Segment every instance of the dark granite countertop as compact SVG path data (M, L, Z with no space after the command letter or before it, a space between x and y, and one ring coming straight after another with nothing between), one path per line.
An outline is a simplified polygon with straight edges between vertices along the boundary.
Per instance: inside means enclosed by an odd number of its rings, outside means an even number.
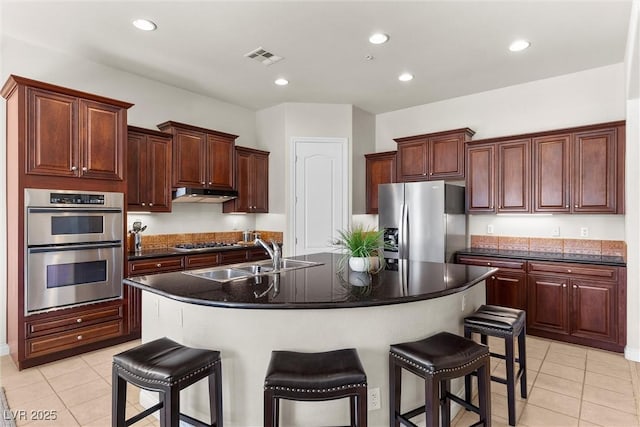
M457 252L458 255L464 255L487 256L499 258L504 258L558 262L565 262L626 267L626 263L622 256L610 256L568 253L541 252L533 251L525 251L475 248L468 248Z
M407 262L407 268L400 271L384 270L376 274L356 273L350 271L336 272L340 254L322 253L295 257L294 259L319 262L323 265L252 278L222 283L201 278L181 272L132 277L124 280L125 284L187 303L221 307L259 309L302 309L362 307L403 303L436 298L462 291L482 281L497 269L464 265L421 262Z
M261 247L256 245L238 245L236 246L225 246L202 249L191 251L179 250L172 248L150 249L143 249L140 253L128 252L127 255L127 260L131 261L136 260L152 258L157 258L173 256L178 256L200 254L210 252L218 252L242 250Z

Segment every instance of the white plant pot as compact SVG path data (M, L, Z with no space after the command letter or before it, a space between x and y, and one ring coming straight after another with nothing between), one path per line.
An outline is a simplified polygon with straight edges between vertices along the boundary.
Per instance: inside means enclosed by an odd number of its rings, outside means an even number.
M349 257L349 266L352 271L359 272L365 272L374 271L379 268L379 261L377 257Z

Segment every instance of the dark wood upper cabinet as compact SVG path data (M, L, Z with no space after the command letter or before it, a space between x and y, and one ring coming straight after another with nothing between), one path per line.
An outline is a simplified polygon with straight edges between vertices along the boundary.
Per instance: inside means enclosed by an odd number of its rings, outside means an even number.
M128 210L133 211L171 212L171 134L130 126L128 130L127 165L127 198Z
M561 134L545 136L532 139L532 152L533 212L550 212L567 213L571 211L570 200L570 160L571 134L565 133Z
M587 126L509 137L505 137L469 142L466 149L467 167L467 210L471 213L512 212L620 214L624 212L624 191L625 123L620 121ZM489 146L495 147L495 164L490 166ZM492 197L491 190L497 187L496 209L492 209Z
M390 152L384 152L368 154L365 155L366 163L366 214L378 214L378 184L395 183L396 173L396 151Z
M397 144L397 171L396 182L402 182L449 179L464 179L465 167L465 159L464 152L465 142L472 138L474 131L468 128L414 136L394 139Z
M618 182L618 167L624 168L623 164L618 165L618 149L617 132L615 128L596 130L575 133L573 143L573 212L602 213L617 213L617 185L623 185L623 181Z
M530 212L530 140L522 140L499 143L496 150L498 171L498 190L497 194L498 198L497 209L497 213L518 212Z
M237 212L256 213L268 213L269 209L269 201L268 195L269 189L269 152L243 147L235 147L236 155L235 159L236 169L236 188L239 194L238 198L228 201L223 204L223 213Z
M126 137L126 111L132 104L125 103L11 75L5 87L6 92L10 89L26 95L26 111L19 112L24 114L26 129L26 174L47 176L122 181L124 177L124 141Z
M234 182L235 166L233 161L236 135L234 135L181 123L169 121L158 125L159 129L173 136L172 164L173 168L173 176L172 183L173 187L210 188L229 190L234 188Z
M470 147L466 150L466 189L465 193L467 212L472 213L490 213L495 212L495 152L496 148L494 144L481 144Z

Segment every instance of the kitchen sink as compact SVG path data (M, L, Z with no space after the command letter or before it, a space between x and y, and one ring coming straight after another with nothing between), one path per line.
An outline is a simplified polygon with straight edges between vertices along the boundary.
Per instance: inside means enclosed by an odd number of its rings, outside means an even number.
M313 267L323 263L307 261L295 260L285 258L280 260L280 267L279 271L273 271L273 264L271 260L266 260L253 263L246 263L230 265L225 267L216 267L204 269L185 271L182 273L202 278L219 282L227 282L249 278L257 276L273 274L292 270Z
M206 269L200 270L184 271L183 274L187 274L202 278L219 282L227 282L235 280L244 279L255 275L248 271L232 268L217 268L215 269Z

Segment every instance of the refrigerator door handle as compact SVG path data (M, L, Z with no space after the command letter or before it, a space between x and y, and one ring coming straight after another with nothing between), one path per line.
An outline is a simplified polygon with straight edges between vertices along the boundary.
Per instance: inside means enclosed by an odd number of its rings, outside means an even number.
M403 214L402 223L401 221L403 232L401 236L403 248L402 254L402 258L408 260L410 256L409 251L409 204L404 204Z
M404 258L403 252L404 254L404 215L405 205L404 203L400 205L400 217L398 223L398 239L397 244L398 256L399 260Z

